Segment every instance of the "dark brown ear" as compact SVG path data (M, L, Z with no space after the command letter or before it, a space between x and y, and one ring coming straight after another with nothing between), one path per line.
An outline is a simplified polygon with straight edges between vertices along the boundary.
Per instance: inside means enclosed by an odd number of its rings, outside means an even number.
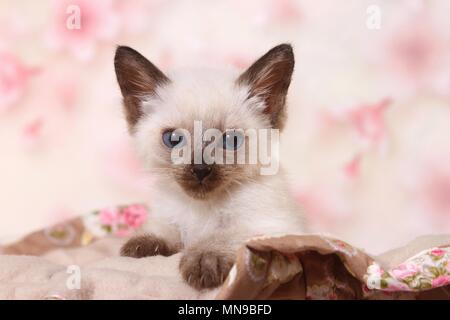
M141 102L144 97L155 94L157 87L170 82L170 81L161 71L142 55L136 51L126 46L119 46L116 51L114 61L116 75L123 97L126 116L130 131L132 130L142 115Z
M250 86L249 97L257 96L265 102L266 106L263 112L269 116L273 127L282 129L286 115L285 108L285 102L287 93L291 80L295 61L291 45L287 44L282 44L273 48L251 65L238 79L238 84Z

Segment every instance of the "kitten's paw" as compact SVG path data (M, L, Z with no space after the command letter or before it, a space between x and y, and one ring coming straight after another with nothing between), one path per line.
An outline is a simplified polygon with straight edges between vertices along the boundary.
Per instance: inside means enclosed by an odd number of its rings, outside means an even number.
M213 288L222 284L229 272L234 262L234 257L220 252L208 251L203 252L193 251L195 252L187 251L183 256L180 262L180 270L185 281L191 286L197 289Z
M138 258L160 255L165 256L171 256L174 252L170 248L166 241L152 235L140 235L131 238L123 245L120 251L120 255L129 257Z

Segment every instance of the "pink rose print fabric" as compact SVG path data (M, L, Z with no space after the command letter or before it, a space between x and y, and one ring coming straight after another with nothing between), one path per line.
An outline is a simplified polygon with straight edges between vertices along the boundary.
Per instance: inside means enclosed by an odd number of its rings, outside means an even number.
M368 268L368 272L366 276L368 288L386 291L417 291L445 286L450 284L450 274L449 270L450 256L450 247L443 247L441 248L433 248L422 252L411 258L405 262L390 270L382 270L379 265L375 262Z
M0 51L0 113L6 111L18 103L24 94L31 76L35 74L38 70L27 66L22 62L20 58L10 53Z
M94 235L101 237L107 235L114 235L122 237L128 236L133 232L140 228L148 218L148 212L145 206L138 204L133 204L133 205L117 207L106 207L92 213L83 218L85 226Z

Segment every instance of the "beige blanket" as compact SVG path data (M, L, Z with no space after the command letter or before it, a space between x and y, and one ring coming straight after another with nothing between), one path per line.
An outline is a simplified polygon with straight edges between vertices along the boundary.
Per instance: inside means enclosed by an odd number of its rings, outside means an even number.
M372 257L363 251L337 239L321 235L284 236L252 239L240 249L237 260L223 286L214 290L198 292L184 283L178 271L179 253L168 258L160 256L136 259L117 256L124 239L113 235L97 236L84 217L28 235L19 241L0 248L0 299L304 299L450 299L450 235L423 237L402 248L398 248L378 257Z
M214 298L214 292L200 293L191 288L182 281L177 268L180 254L167 258L159 256L140 259L121 257L117 255L122 239L106 238L85 247L53 250L41 256L30 256L8 255L0 256L0 299L185 299ZM76 276L79 270L79 287Z

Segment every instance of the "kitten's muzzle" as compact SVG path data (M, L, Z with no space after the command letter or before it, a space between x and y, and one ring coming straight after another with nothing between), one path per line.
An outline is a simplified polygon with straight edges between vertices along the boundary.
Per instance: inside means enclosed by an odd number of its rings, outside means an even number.
M210 165L204 164L196 164L192 167L191 171L196 177L198 181L202 181L211 174L212 170L212 168Z

